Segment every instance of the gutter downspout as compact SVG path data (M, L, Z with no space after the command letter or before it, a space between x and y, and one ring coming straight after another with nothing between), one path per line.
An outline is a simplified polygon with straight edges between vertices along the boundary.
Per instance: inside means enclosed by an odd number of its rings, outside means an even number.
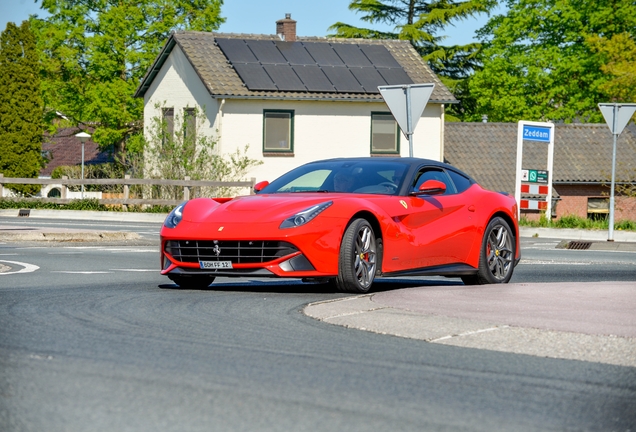
M223 108L226 102L225 98L223 98L219 106L217 117L217 126L218 124L217 131L217 146L219 154L222 154L221 151L222 130Z

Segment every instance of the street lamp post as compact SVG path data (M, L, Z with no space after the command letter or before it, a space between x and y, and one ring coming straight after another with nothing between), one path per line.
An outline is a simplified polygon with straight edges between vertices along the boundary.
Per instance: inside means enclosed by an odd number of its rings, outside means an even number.
M81 179L83 182L84 178L84 163L85 155L84 148L85 142L92 136L85 132L81 132L75 135L80 140L82 145L81 160ZM81 199L85 198L84 197L84 185L82 182L81 187Z

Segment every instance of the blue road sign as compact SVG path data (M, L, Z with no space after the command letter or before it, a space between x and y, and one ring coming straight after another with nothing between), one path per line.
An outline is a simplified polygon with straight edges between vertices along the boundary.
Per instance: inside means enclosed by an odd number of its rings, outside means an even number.
M537 141L549 143L550 141L550 128L537 126L523 125L523 139L526 140Z

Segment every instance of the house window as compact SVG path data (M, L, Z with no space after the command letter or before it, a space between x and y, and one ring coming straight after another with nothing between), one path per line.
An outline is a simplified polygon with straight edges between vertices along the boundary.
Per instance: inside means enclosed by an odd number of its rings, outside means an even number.
M390 113L380 112L371 112L371 154L399 154L399 140L398 125L394 118Z
M263 113L264 124L263 129L263 152L284 152L288 153L293 151L293 129L294 111L272 110L265 110Z
M196 139L196 112L194 108L184 108L184 121L183 138L185 143L189 143L194 144L194 140Z
M162 108L162 118L163 138L162 140L164 145L171 141L174 135L174 108Z
M587 217L590 219L602 219L606 218L609 213L609 198L588 198L587 213Z

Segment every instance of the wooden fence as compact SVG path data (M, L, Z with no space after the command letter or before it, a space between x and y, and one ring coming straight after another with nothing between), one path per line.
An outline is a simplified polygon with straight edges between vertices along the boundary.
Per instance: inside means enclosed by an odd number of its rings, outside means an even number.
M99 204L112 205L177 205L182 201L190 199L191 195L190 187L231 187L250 188L250 193L254 193L255 178L248 181L225 182L201 180L191 180L187 177L183 180L147 179L134 179L127 175L122 179L70 179L66 178L58 179L26 178L6 178L0 173L0 199L3 195L3 189L5 184L18 184L61 185L61 198L36 197L19 199L26 201L33 201L66 204L74 200L67 198L68 186L93 185L123 185L123 198L117 199L99 199ZM130 189L132 185L155 186L178 186L183 187L183 199L170 200L162 199L129 198Z

